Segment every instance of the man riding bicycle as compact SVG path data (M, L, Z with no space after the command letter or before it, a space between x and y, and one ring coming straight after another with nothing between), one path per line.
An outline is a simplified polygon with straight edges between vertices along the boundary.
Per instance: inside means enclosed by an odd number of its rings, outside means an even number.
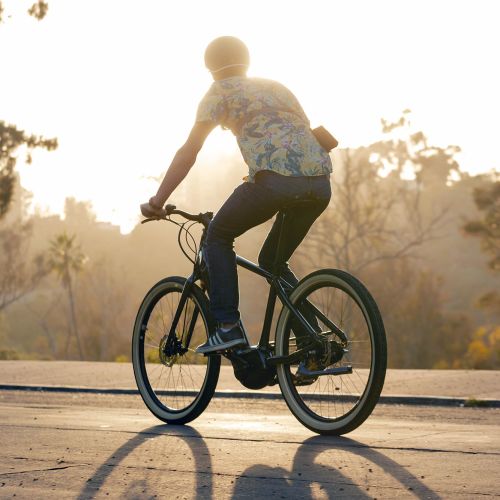
M205 50L205 63L215 80L199 105L195 123L184 145L177 151L157 192L146 204L141 205L142 214L147 217L161 216L163 206L194 164L197 156L210 132L218 125L231 130L236 138L244 159L249 168L249 174L244 183L238 186L222 206L210 224L207 235L204 256L207 263L210 283L210 308L217 327L206 343L197 348L197 352L207 354L248 344L240 316L236 258L233 248L235 238L252 228L269 220L284 207L297 200L306 199L314 201L305 205L298 205L289 212L281 241L283 265L279 272L292 286L298 282L287 262L314 222L327 206L331 197L330 176L332 165L327 151L320 145L310 129L309 121L297 99L286 87L275 81L246 77L250 59L247 47L237 38L227 36L214 39ZM259 254L259 265L270 271L273 264L280 230L275 222L268 235Z

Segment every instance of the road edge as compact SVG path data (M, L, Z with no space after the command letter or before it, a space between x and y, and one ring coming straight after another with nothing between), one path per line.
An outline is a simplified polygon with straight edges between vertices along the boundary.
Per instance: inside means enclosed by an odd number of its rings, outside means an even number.
M394 395L381 395L379 399L380 404L406 405L460 407L500 408L500 400L494 399L481 399L434 396ZM121 388L107 388L41 385L0 384L0 391L20 391L43 392L70 393L114 395L139 395L138 389ZM214 398L243 399L251 399L274 400L283 398L281 392L264 392L240 390L225 390L221 391L215 391Z

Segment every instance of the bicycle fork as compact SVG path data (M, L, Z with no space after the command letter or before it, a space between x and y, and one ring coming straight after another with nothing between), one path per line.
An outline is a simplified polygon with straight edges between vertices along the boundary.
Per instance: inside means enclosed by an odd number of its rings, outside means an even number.
M184 348L182 345L181 340L184 335L184 330L181 334L181 339L177 338L176 330L179 322L192 290L196 277L193 275L186 279L180 299L165 343L163 349L165 355L170 356L174 354L182 354L187 351L187 346L189 346L197 319L198 319L199 311L198 305L194 304L194 310L189 324Z

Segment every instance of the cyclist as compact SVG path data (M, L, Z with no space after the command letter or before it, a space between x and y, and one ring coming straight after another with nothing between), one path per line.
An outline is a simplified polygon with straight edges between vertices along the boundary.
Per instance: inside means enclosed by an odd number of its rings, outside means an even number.
M192 167L207 136L218 125L233 132L250 172L244 183L238 186L216 214L208 229L204 254L209 272L211 312L217 323L216 331L211 334L207 342L197 348L197 352L208 354L248 344L238 309L239 299L236 260L233 246L235 238L270 219L282 208L295 200L304 199L315 200L304 208L294 207L284 228L282 237L283 265L279 272L292 286L298 281L286 263L313 223L328 205L331 195L329 176L332 170L330 157L315 138L310 128L309 121L297 99L286 87L275 81L246 77L250 59L248 49L242 41L234 37L225 36L212 40L205 52L205 65L211 73L214 81L199 105L195 123L184 145L177 151L157 192L141 209L144 216L160 216L167 200ZM273 267L279 229L275 223L265 241L259 255L259 265L269 271Z

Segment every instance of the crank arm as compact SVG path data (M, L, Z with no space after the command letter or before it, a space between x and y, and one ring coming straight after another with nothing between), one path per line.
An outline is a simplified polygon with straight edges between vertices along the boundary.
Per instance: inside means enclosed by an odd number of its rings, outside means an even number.
M296 351L289 355L281 356L272 356L267 359L267 364L271 366L275 365L284 364L286 365L293 364L304 359L304 358L310 350L315 348L318 345L314 342L304 347L297 351Z

